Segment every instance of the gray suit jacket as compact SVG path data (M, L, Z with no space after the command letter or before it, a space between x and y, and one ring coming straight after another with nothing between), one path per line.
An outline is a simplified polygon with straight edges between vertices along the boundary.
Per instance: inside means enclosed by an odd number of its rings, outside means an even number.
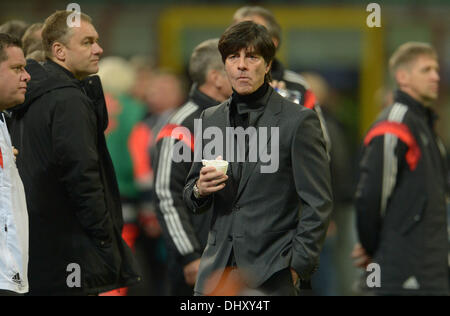
M277 171L272 173L261 173L261 167L266 164L259 157L257 162L243 162L241 181L237 184L233 179L231 170L238 164L231 161L227 173L229 177L225 188L211 195L199 205L192 193L193 187L199 177L199 172L202 167L202 162L194 162L187 178L184 193L185 202L195 214L210 210L213 214L207 245L202 256L195 292L202 294L208 294L204 287L207 280L211 291L218 282L209 280L214 271L221 275L233 250L237 265L244 273L244 280L250 288L256 288L276 272L291 266L303 279L307 279L317 269L319 256L325 237L332 207L332 198L329 163L324 140L319 121L315 112L285 99L269 87L264 112L256 126L259 130L265 126L268 130L268 139L260 138L258 148L259 152L269 149L278 143L278 148L274 147L279 163ZM201 115L203 129L214 126L219 128L223 133L224 153L216 152L228 159L230 151L226 144L226 127L231 127L229 115L230 100L206 110ZM272 127L278 128L279 136L270 133ZM203 140L202 148L208 145L208 140ZM214 159L211 157L202 157L206 159Z

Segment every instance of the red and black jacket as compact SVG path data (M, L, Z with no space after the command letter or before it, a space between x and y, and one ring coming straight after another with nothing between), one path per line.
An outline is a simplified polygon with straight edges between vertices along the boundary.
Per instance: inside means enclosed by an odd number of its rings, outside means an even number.
M360 242L367 252L381 268L381 288L376 289L378 293L393 294L406 294L447 295L449 291L448 262L448 244L446 199L448 195L448 189L446 181L447 170L444 147L433 130L436 117L433 112L402 91L396 91L394 104L384 110L365 137L359 169L359 177L356 195L357 225Z
M156 156L152 161L152 166L155 173L154 184L156 195L156 206L158 218L166 241L171 250L175 251L178 263L183 266L201 257L203 250L206 245L207 237L211 215L207 213L199 216L194 215L187 209L183 200L183 192L185 181L191 167L191 162L186 161L176 162L172 159L172 154L176 144L180 144L183 151L188 151L193 161L194 149L194 120L199 118L203 110L220 103L201 92L194 86L190 94L189 101L184 105L172 116L167 125L162 128L156 139ZM185 133L178 127L184 127Z

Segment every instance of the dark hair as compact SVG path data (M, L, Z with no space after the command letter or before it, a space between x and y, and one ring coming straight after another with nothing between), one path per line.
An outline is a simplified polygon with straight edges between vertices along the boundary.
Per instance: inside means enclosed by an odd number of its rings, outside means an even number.
M226 29L220 38L218 47L222 57L222 60L225 64L225 61L228 56L237 52L244 48L251 48L257 54L261 55L268 65L274 58L276 52L276 48L268 31L264 26L255 23L251 21L245 21L234 25L233 25ZM266 76L266 81L271 81L270 70Z
M29 25L25 22L20 20L10 20L10 21L4 23L4 24L0 25L0 33L5 33L14 37L21 39Z
M17 47L22 48L22 46L21 42L18 38L8 35L9 34L0 33L0 63L8 59L6 52L5 53L5 48L12 47Z

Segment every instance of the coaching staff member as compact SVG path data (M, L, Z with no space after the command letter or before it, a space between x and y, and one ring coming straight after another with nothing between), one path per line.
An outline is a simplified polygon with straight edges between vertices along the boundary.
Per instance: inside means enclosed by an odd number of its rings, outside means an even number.
M19 171L24 183L30 220L30 245L29 278L31 295L78 295L95 294L131 284L138 280L130 250L121 238L121 231L123 223L118 188L112 163L105 142L104 133L107 123L105 104L101 84L97 76L87 77L98 71L98 62L103 51L98 42L98 35L89 17L82 13L80 27L67 26L67 17L72 12L58 11L46 19L42 33L44 47L47 59L43 66L31 60L27 68L33 78L30 82L25 103L15 108L11 131L13 142L20 152L17 162Z
M270 142L279 142L279 169L272 173L261 173L261 160L249 162L247 157L245 162L230 162L227 176L212 167L202 167L201 163L195 161L190 171L184 191L185 201L194 212L202 212L212 207L213 216L206 248L202 256L195 290L196 294L208 294L214 291L215 281L209 282L206 289L205 283L213 273L222 273L229 266L237 273L248 288L257 289L268 295L292 295L296 293L294 286L297 278L308 279L317 267L319 255L325 237L332 205L329 165L320 123L315 112L284 99L269 86L271 64L275 54L275 47L265 27L246 20L227 29L220 39L219 47L228 77L234 90L231 99L217 106L205 110L201 116L204 128L217 127L226 135L226 127L251 127L269 129L276 127L279 131L279 139L269 139L267 146L271 147ZM230 153L227 148L223 150L225 158L230 161ZM209 141L203 140L203 145L207 146ZM250 145L245 144L247 153ZM221 274L226 278L228 274Z

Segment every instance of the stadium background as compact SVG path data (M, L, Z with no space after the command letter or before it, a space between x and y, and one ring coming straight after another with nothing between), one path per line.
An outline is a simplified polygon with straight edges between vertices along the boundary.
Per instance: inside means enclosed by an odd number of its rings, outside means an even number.
M399 44L410 40L430 42L438 49L441 66L441 82L440 97L436 108L442 119L439 124L438 131L448 148L450 147L450 95L448 89L450 74L450 45L450 1L444 0L412 1L402 0L380 1L281 0L269 1L167 0L163 1L151 0L78 0L81 10L92 17L101 38L101 44L104 49L104 56L114 55L129 57L137 54L150 56L156 65L171 69L181 74L185 73L186 64L192 48L205 39L219 36L230 22L232 14L238 7L248 4L262 5L272 10L282 26L283 34L282 44L278 57L291 69L299 72L314 71L322 75L330 85L333 97L329 102L336 103L339 117L347 127L349 136L357 143L381 108L377 96L380 88L388 89L393 85L386 70L388 57ZM56 9L65 9L70 1L15 0L0 3L0 23L13 19L20 19L32 23L42 21ZM367 4L375 2L381 6L382 28L369 28L366 24L366 19L370 12L366 12Z

